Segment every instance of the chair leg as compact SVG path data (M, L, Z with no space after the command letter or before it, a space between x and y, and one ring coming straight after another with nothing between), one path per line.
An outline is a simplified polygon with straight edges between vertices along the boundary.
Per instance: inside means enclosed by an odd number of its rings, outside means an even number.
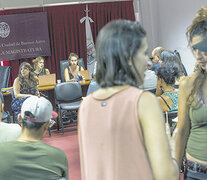
M49 137L51 137L51 131L50 127L48 127Z
M62 116L62 110L60 108L60 118L59 116L60 120L62 129L62 133L64 136L64 126Z

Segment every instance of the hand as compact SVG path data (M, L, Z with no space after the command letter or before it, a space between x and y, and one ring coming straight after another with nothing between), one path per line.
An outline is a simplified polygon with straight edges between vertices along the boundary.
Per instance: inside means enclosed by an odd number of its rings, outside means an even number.
M35 95L38 96L40 96L40 94L38 90Z
M168 122L166 122L165 126L166 124L166 132L168 139L170 147L171 155L172 158L175 158L175 141L177 133L177 128L175 129L172 136L171 135L170 127Z

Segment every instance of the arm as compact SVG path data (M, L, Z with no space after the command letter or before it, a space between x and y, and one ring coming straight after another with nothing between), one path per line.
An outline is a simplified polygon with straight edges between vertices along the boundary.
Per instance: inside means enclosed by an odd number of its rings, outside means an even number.
M186 78L184 78L180 83L179 88L178 107L178 121L176 129L177 132L175 136L175 153L176 159L178 162L180 168L181 166L183 157L187 140L188 136L189 136L190 126L189 111L189 107L187 104L187 98L190 92L189 89L191 89L188 84Z
M156 94L155 92L156 96L160 96L163 92L161 88L161 79L159 78L157 79L157 83Z
M14 81L13 85L13 89L15 98L19 98L17 99L30 96L34 96L30 94L21 94L20 91L20 82L18 76Z
M50 74L50 73L49 69L45 69L46 75Z
M69 73L68 68L65 68L64 73L65 81L67 81L65 82L70 81Z
M39 84L39 80L37 76L34 76L35 79L37 84L36 89L37 89L36 96L40 96L40 94L38 88Z
M176 162L172 159L168 139L165 131L164 120L160 107L159 103L156 98L152 93L148 92L144 92L141 96L139 101L138 104L138 113L141 125L143 132L144 140L150 162L154 177L157 180L173 180L178 179L179 175L178 167ZM144 109L148 109L148 112L144 111ZM161 169L159 164L161 163L162 167Z

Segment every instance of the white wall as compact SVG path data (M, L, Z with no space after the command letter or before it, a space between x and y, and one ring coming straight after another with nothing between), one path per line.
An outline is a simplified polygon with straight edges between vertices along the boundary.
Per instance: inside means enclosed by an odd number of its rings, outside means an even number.
M207 6L207 1L199 0L140 0L140 10L142 22L143 25L147 31L149 46L149 52L151 52L155 46L162 46L166 49L173 50L177 50L180 52L182 60L189 74L193 72L194 64L195 60L191 52L190 48L187 47L187 40L185 34L186 29L191 23L197 11L203 6Z
M23 8L36 7L47 6L52 4L55 5L71 4L88 3L103 2L120 1L124 1L122 0L0 0L0 10L3 9L14 9Z

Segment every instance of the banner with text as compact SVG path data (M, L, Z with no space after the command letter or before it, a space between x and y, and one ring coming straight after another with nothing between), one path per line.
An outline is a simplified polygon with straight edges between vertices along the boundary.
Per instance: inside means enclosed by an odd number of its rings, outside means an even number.
M47 13L45 12L38 13L17 14L13 15L1 15L0 18L0 61L5 60L12 60L26 58L31 58L39 56L50 56L51 54L50 49L50 45L48 32Z

